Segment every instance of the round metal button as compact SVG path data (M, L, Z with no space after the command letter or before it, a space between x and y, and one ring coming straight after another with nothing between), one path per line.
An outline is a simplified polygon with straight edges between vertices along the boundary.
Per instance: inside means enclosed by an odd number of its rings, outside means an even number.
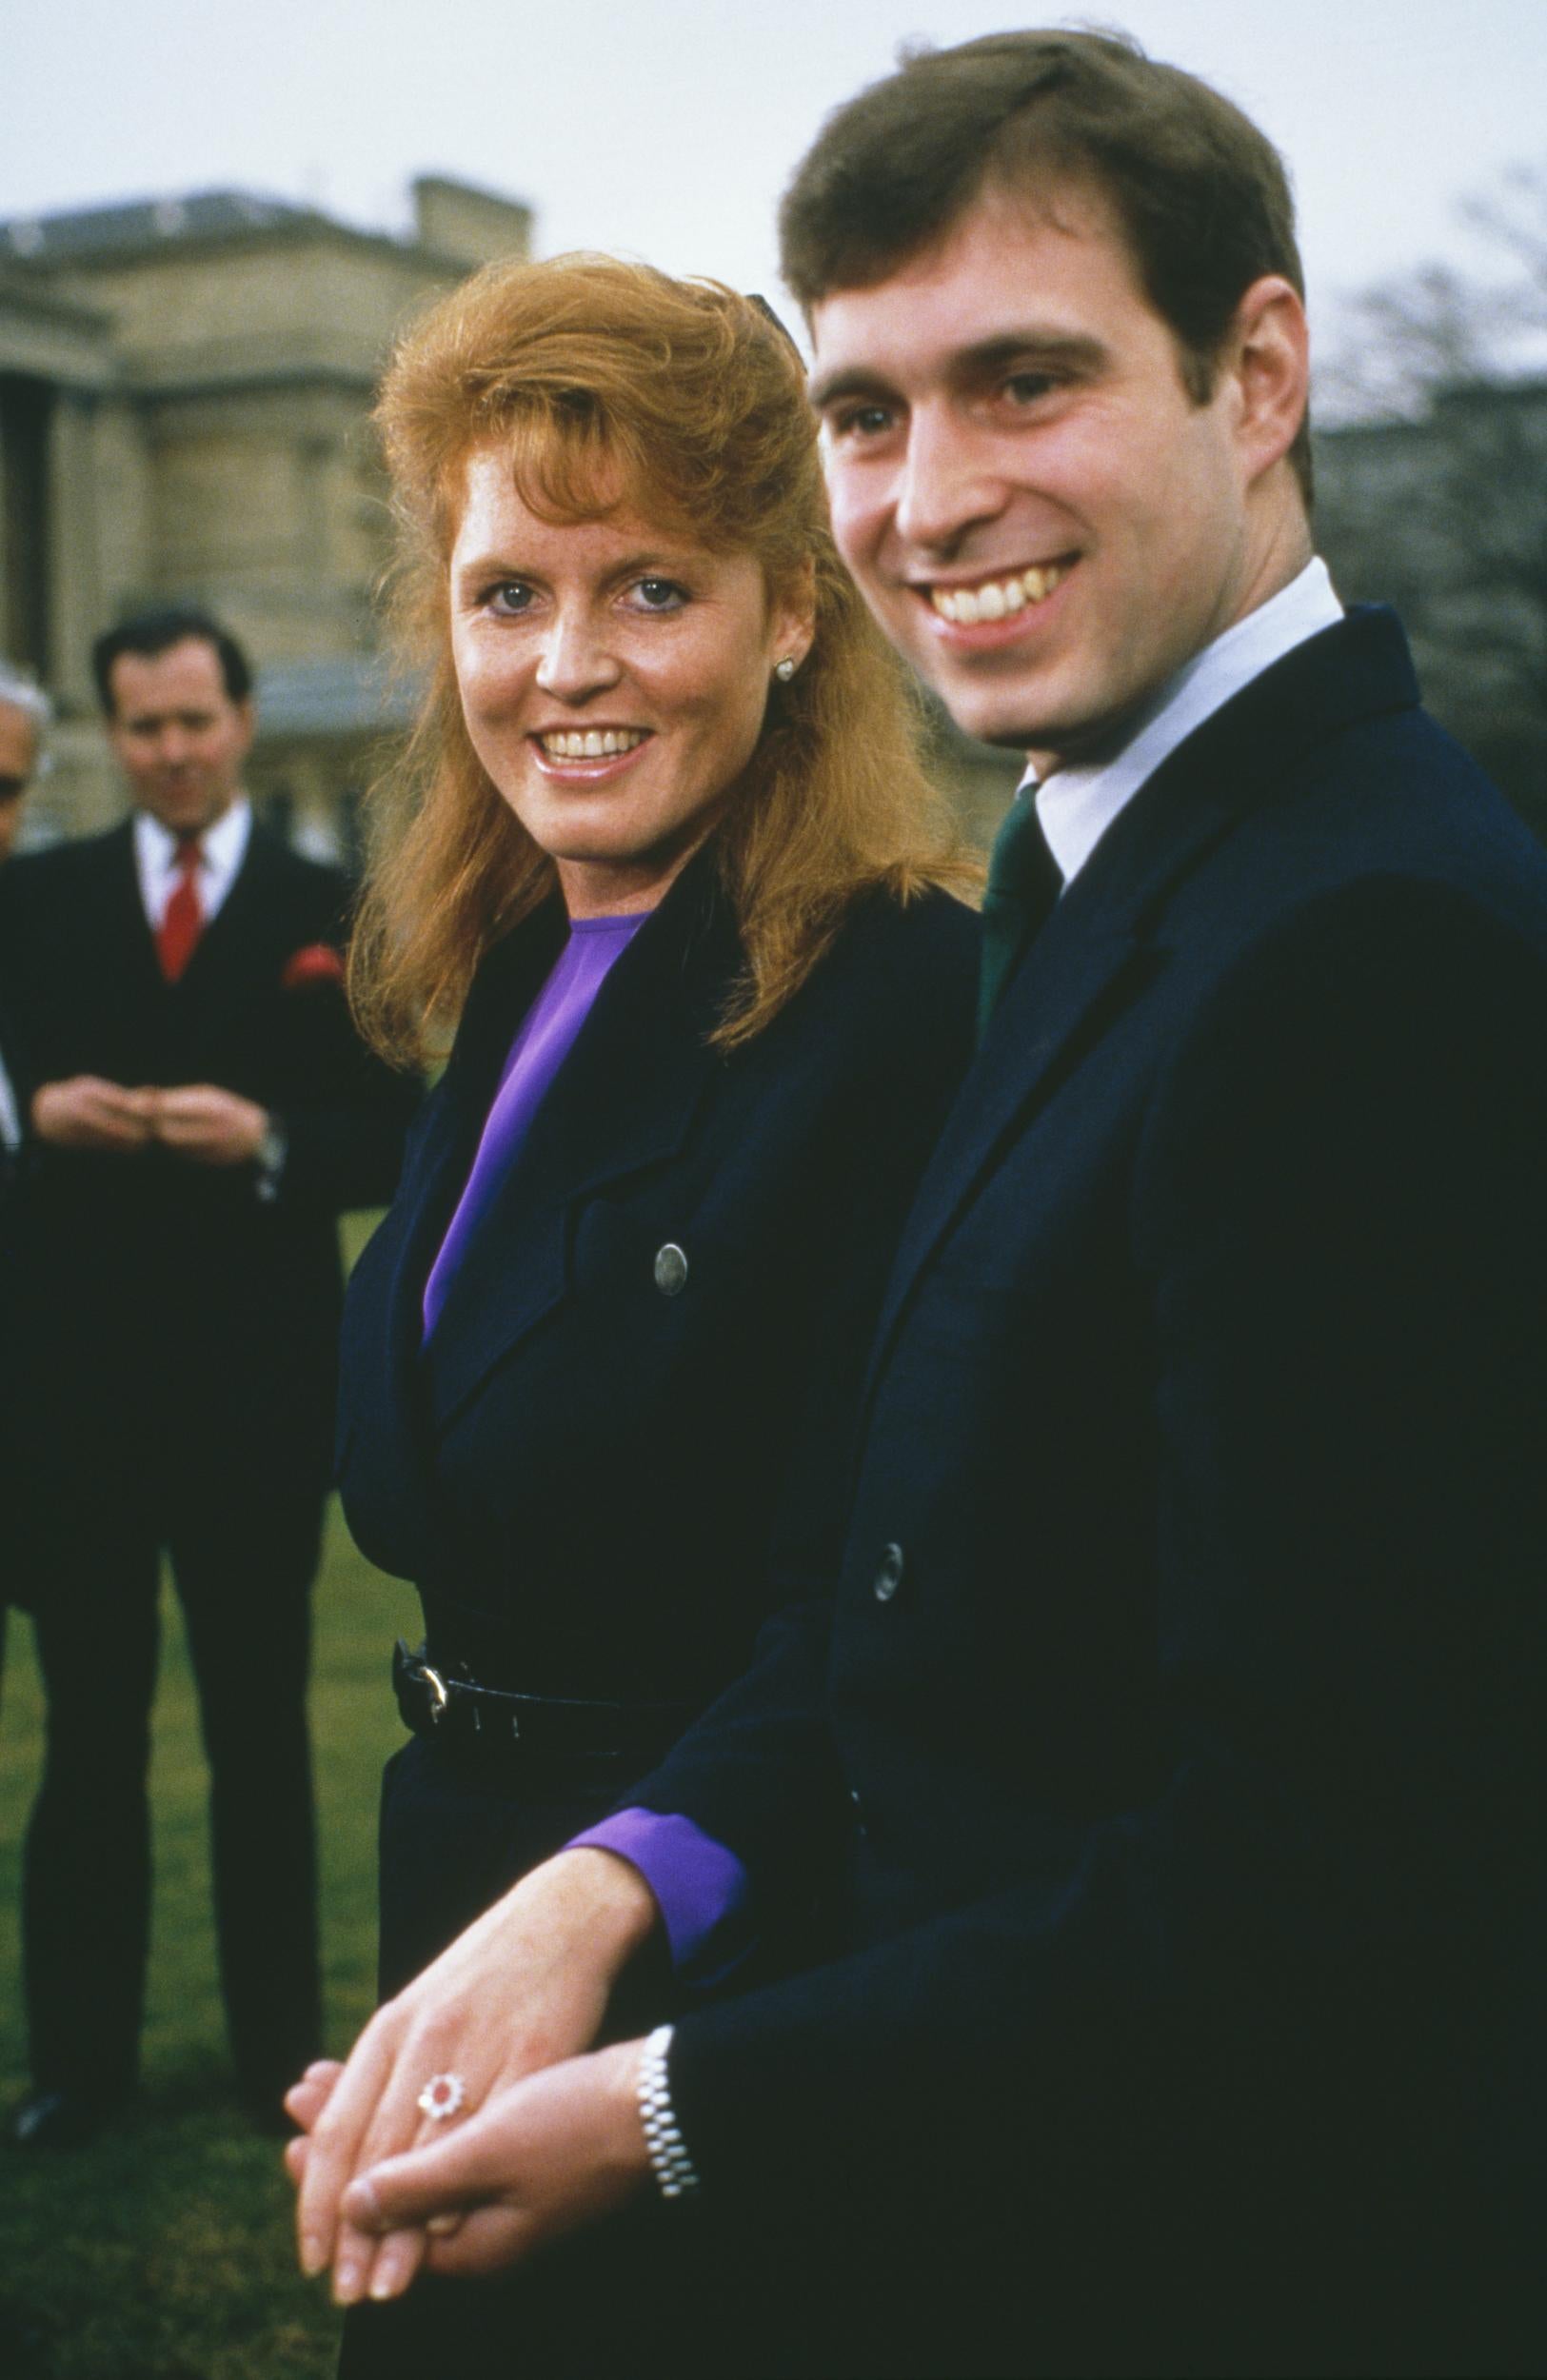
M664 1296L674 1297L684 1287L688 1274L688 1261L684 1250L677 1243L667 1242L659 1249L654 1259L653 1275L656 1286Z
M896 1544L889 1544L883 1550L873 1583L874 1596L878 1601L888 1602L896 1595L903 1575L904 1559L902 1548Z

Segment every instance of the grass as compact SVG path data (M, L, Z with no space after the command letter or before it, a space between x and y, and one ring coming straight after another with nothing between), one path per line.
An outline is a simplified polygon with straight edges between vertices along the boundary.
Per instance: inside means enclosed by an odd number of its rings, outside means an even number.
M23 2308L44 2342L36 2364L8 2365L0 2343L0 2370L53 2380L324 2380L336 2363L336 2320L319 2290L297 2277L289 2230L290 2194L275 2145L248 2129L236 2102L226 2055L209 1902L204 1771L191 1677L175 1602L168 1594L152 1776L156 1882L142 2093L132 2111L82 2151L30 2160L0 2149L0 2308ZM370 2011L374 1979L374 1812L381 1761L402 1737L386 1674L392 1636L413 1631L418 1606L411 1590L374 1572L353 1549L335 1512L317 1592L312 1717L317 1768L328 2047L342 2052ZM11 1615L0 1720L0 2084L7 2105L27 2087L15 1924L21 1837L39 1765L42 1710L27 1622Z

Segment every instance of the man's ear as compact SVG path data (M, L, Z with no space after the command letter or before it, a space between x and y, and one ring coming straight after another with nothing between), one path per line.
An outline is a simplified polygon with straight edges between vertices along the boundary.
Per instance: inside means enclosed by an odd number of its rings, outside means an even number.
M1238 307L1225 365L1237 392L1237 440L1250 485L1286 454L1303 421L1309 391L1309 339L1303 304L1291 283L1279 275L1264 275L1248 287Z

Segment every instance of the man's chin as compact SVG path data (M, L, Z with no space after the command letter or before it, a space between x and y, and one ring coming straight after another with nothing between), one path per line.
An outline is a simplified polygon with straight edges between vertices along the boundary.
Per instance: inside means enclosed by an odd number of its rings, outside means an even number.
M143 805L168 831L175 835L201 834L214 824L229 804L228 801L208 793L192 794L184 792L176 796L147 799Z

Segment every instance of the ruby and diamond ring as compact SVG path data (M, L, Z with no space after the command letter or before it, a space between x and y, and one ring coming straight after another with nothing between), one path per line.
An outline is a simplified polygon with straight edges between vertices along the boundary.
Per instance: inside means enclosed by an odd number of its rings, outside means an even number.
M446 2072L431 2077L418 2096L417 2105L426 2116L438 2122L454 2115L466 2103L466 2091L464 2079L454 2072Z

